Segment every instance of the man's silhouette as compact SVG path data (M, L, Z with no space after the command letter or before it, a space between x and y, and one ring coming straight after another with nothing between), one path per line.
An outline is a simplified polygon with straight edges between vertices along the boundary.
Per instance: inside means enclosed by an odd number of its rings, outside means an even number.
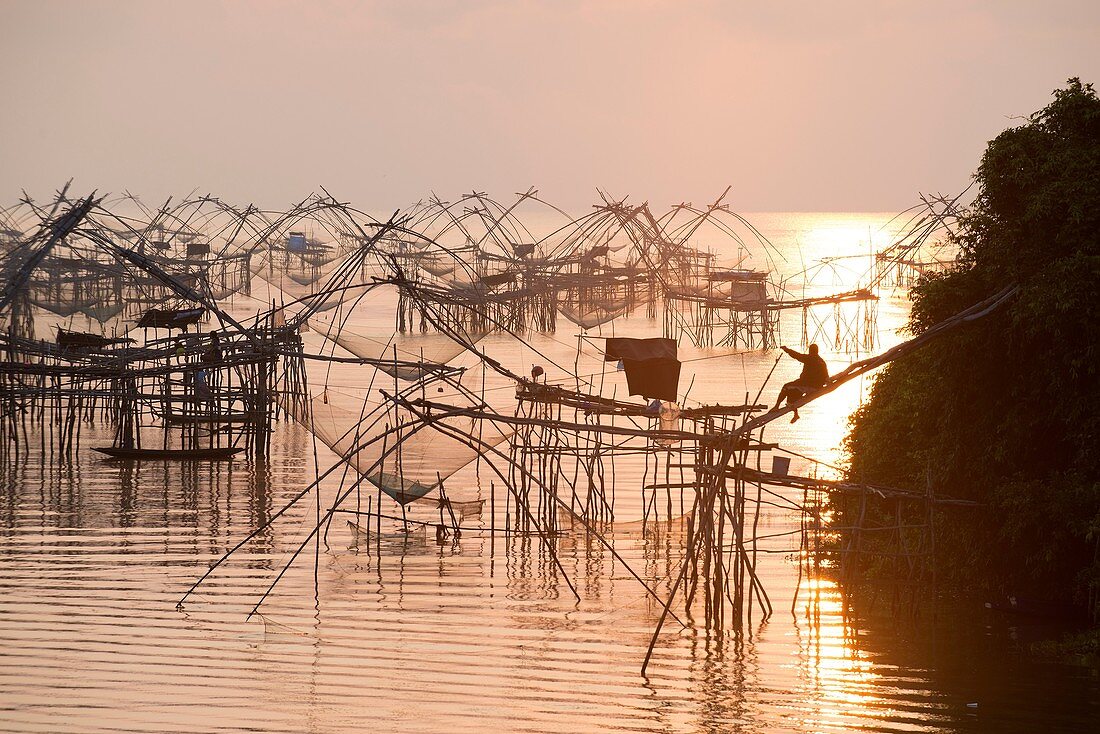
M778 409L785 399L789 403L817 390L826 385L829 378L828 368L824 360L818 354L819 350L817 344L810 344L808 354L801 353L784 346L783 351L803 364L803 368L799 378L784 385L779 394L774 409ZM796 408L791 421L792 423L800 419Z

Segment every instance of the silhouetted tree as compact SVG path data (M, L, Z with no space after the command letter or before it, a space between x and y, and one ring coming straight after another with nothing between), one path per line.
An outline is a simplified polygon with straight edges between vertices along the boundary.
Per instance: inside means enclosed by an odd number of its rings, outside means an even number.
M1100 434L1098 428L1100 369L1100 102L1092 86L1075 78L1024 125L1004 131L988 145L976 175L978 192L957 237L962 256L950 271L927 278L914 289L910 329L916 333L1014 282L1021 287L1016 299L993 315L953 333L882 371L866 404L854 415L846 442L852 479L919 488L930 478L939 493L977 500L988 505L974 512L956 509L938 514L937 570L957 581L1084 604L1091 599L1094 615L1100 586ZM843 523L852 509L841 503L837 508Z

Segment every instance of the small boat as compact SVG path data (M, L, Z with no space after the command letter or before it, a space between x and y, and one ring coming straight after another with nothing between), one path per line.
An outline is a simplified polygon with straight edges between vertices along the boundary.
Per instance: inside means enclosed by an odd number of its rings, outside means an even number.
M201 307L185 309L151 309L145 313L137 323L137 328L150 328L183 329L198 322L204 315L207 309Z
M225 447L189 449L160 449L138 448L102 447L94 447L94 450L107 455L112 459L135 460L162 460L185 461L197 460L212 461L222 461L231 459L233 455L243 451L243 448Z
M56 341L58 346L63 349L98 349L108 346L117 344L134 343L134 339L125 337L119 338L110 338L93 334L68 330L59 327Z

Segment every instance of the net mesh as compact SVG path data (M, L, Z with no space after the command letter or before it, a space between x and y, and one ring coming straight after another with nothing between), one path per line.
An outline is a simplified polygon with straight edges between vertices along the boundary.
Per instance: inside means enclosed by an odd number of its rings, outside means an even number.
M426 497L439 488L440 484L476 460L483 453L505 441L511 433L511 428L473 417L424 414L398 406L375 390L376 398L329 391L308 401L308 405L286 405L288 412L365 479L402 506ZM464 389L458 379L431 381L433 400L458 407L475 408L480 401ZM461 377L466 384L477 385L481 383L479 366L467 370ZM410 401L422 395L427 386L413 386L402 392Z

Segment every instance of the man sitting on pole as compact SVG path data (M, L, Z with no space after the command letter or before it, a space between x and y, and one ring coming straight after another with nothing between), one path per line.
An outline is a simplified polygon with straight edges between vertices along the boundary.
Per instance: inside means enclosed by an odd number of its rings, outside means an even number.
M828 369L825 362L819 355L818 344L810 344L808 354L800 353L785 346L781 347L783 351L803 364L803 369L798 379L785 384L779 394L773 410L778 409L785 399L789 404L802 398L827 384L829 377ZM793 423L800 418L796 407L791 422Z

